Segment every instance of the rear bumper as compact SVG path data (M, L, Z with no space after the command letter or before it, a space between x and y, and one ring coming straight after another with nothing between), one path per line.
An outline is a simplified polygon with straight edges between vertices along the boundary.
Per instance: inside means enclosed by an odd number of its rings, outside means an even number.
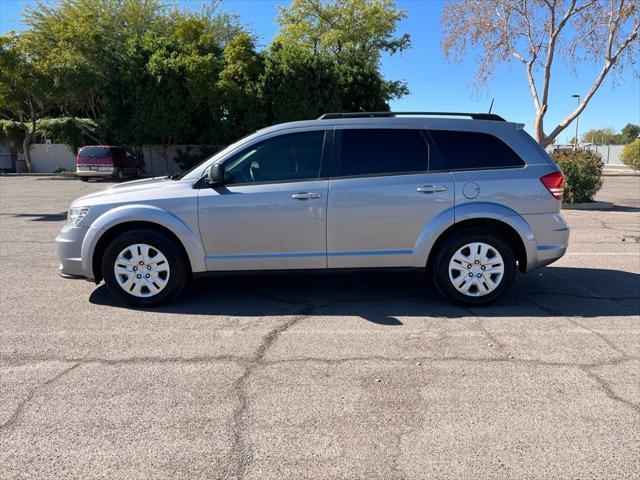
M524 218L530 226L535 236L536 252L535 258L528 259L527 267L527 271L542 267L552 263L559 259L565 254L568 247L570 230L564 219L560 213L545 214L523 215Z
M81 165L83 166L78 165L76 172L77 176L84 177L110 177L114 175L117 170L115 167L108 165Z
M60 275L66 278L85 278L89 279L83 269L81 255L81 250L83 241L88 229L81 227L74 227L64 226L55 240L57 254L60 261L59 270Z

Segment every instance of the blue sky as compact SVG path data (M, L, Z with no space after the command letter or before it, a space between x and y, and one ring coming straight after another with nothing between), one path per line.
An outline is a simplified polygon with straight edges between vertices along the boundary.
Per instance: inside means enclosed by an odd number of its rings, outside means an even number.
M524 123L530 133L534 111L528 87L520 64L500 65L491 83L478 95L471 87L475 75L476 65L473 51L462 64L450 63L444 58L440 44L441 35L440 18L443 2L439 0L398 0L398 6L407 11L407 18L400 23L398 32L408 32L412 39L412 48L402 54L384 57L383 72L388 79L402 79L408 82L411 94L392 103L392 109L424 111L487 111L491 98L495 98L494 111L510 120ZM609 127L619 130L629 122L640 124L640 81L630 68L617 78L616 85L610 77L605 81L580 118L580 130ZM600 65L582 65L578 76L573 76L562 62L556 61L550 95L550 109L545 119L546 130L550 131L558 121L570 112L576 101L571 95L587 93ZM223 5L224 10L237 14L243 23L257 34L263 47L267 45L278 29L275 19L278 5L288 5L288 0L227 0ZM0 33L21 28L20 15L27 0L0 0ZM559 142L566 142L573 134L573 125L560 135ZM191 7L200 6L200 0L179 0L180 4Z

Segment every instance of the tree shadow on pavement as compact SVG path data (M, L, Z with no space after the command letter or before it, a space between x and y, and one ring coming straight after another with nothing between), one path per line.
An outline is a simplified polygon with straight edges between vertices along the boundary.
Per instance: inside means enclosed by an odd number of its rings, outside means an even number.
M497 302L488 306L471 308L450 303L440 297L431 282L411 273L387 273L383 272L306 274L234 276L204 279L191 282L180 296L172 303L148 309L157 312L196 315L253 316L257 317L308 314L316 316L358 316L377 325L402 326L401 317L433 317L456 318L472 316L487 317L560 317L637 316L640 312L640 274L622 271L603 269L556 267L547 267L526 275L518 275L514 287ZM115 301L102 284L90 296L91 303L127 309Z

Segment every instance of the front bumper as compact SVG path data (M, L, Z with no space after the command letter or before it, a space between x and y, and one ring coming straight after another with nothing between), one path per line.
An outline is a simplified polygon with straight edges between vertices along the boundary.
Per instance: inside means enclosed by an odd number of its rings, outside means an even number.
M86 278L91 280L88 273L83 270L81 254L82 245L88 228L84 227L72 227L65 225L55 239L56 249L60 262L59 270L61 275L66 278Z
M117 169L113 166L95 165L84 165L82 166L77 166L76 175L82 177L111 177L116 173Z

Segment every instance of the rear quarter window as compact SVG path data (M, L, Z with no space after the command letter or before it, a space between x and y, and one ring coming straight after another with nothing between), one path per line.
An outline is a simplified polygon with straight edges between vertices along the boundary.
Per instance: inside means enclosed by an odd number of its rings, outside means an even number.
M110 152L108 148L104 147L85 147L80 150L79 155L80 158L110 158Z
M499 138L491 134L476 132L440 130L429 130L428 134L433 144L430 153L430 170L464 170L487 169L523 167L525 163L518 154Z

